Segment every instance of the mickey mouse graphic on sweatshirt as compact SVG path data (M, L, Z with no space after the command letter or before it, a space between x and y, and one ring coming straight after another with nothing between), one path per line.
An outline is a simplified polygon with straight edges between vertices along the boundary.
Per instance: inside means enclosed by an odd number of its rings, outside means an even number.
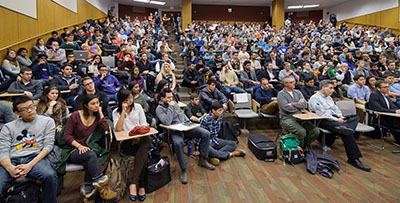
M39 146L36 142L35 135L28 132L29 131L25 129L23 130L22 131L20 136L19 134L16 138L16 140L21 141L22 139L23 143L17 145L17 150L21 150L25 148L38 148Z

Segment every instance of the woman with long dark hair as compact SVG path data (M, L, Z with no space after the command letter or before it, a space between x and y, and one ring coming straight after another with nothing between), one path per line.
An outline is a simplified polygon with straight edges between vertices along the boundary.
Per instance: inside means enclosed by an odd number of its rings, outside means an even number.
M129 199L132 201L136 201L137 198L140 201L144 201L146 197L144 185L145 184L144 179L146 165L148 158L148 154L147 152L150 145L150 139L147 135L143 137L137 138L123 142L121 148L124 153L135 157L133 175L133 180L131 180L129 187ZM122 89L117 93L118 103L118 108L113 111L113 118L115 130L116 132L125 131L129 131L137 126L147 126L146 118L142 106L139 104L133 102L134 98L131 91L126 89Z
M14 50L10 49L8 49L6 53L5 59L4 59L2 64L3 68L4 68L10 72L15 73L13 74L19 75L20 71L20 67L18 62L16 58L16 52Z
M62 120L66 115L67 114L66 103L61 97L60 90L55 86L48 86L44 91L37 106L37 110L38 114L44 115L50 117L55 121L56 127L56 131L58 134L61 130L62 126Z
M70 154L68 160L69 163L81 164L84 165L85 169L84 183L80 190L81 193L86 200L91 199L97 190L100 194L101 198L105 200L110 200L116 197L117 193L111 189L108 183L108 177L102 173L101 167L96 152L90 148L87 143L88 139L96 129L98 127L105 131L107 131L109 127L106 119L103 114L98 95L85 95L81 104L81 109L72 113L68 120L64 131L63 140L68 144L75 148Z

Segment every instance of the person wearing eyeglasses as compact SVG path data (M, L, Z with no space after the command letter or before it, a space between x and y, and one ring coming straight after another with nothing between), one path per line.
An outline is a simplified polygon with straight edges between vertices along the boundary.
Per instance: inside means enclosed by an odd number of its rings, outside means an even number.
M372 92L370 98L369 102L367 104L368 108L375 111L383 112L400 114L400 109L392 102L390 97L388 96L389 92L389 83L386 81L377 81L375 85L376 91ZM400 131L398 127L400 121L399 117L387 116L381 115L380 121L381 126L387 127L391 132L397 144L400 144ZM377 120L374 114L373 125L377 127ZM377 130L373 132L379 132L379 128Z
M41 82L37 80L32 80L32 71L30 68L24 67L20 69L20 74L21 80L18 80L12 83L8 89L9 94L10 93L23 93L27 96L33 100L39 99L42 94L43 90L43 88Z
M13 104L13 110L19 118L4 125L0 133L0 191L1 191L9 184L17 178L28 177L35 179L40 180L41 184L42 192L40 193L41 199L44 203L52 203L57 202L56 196L57 190L57 175L46 158L47 154L52 151L55 139L55 122L49 117L36 114L36 107L32 99L25 95L16 99ZM0 193L0 200L2 194Z
M109 119L111 119L111 110L108 104L108 99L106 93L103 92L96 89L95 86L93 79L89 76L87 76L83 78L81 82L83 89L83 91L79 92L78 95L79 95L77 99L76 100L74 108L75 111L79 109L79 106L82 100L85 95L90 95L92 94L98 96L100 100L100 104L104 113L104 116Z
M294 114L301 114L303 110L307 108L307 102L304 97L300 91L295 89L295 79L289 75L284 77L282 81L284 85L284 89L279 92L277 96L280 118L280 125L286 130L294 134L300 140L300 144L302 148L309 147L314 140L319 136L319 128L314 125L311 121L303 120L298 119L293 117Z

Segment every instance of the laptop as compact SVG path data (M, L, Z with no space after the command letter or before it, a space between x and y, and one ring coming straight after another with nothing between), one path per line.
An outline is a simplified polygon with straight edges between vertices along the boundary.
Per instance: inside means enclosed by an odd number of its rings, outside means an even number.
M89 54L87 50L74 50L73 53L76 61L77 60L87 60L89 58Z

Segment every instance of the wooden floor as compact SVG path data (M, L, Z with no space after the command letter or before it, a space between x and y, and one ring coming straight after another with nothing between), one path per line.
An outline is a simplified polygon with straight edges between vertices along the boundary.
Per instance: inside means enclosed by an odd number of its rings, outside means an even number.
M364 142L367 141L372 143L379 144L379 140L362 136L357 142L364 156L361 160L373 170L368 173L357 169L346 163L347 159L342 141L337 139L329 154L340 161L341 167L340 174L336 173L332 179L328 179L320 175L312 175L307 172L305 163L292 166L288 165L284 166L280 160L270 163L258 160L247 148L247 136L240 136L238 149L246 149L247 154L246 158L235 158L222 162L216 171L211 171L198 167L194 159L187 157L189 172L189 183L185 185L181 184L179 178L180 170L176 160L175 170L172 174L172 181L167 185L157 191L147 195L145 202L251 202L400 202L400 155L392 154L392 150L400 149L389 143L393 138L387 138L385 151L379 151ZM79 185L83 180L83 172L72 172L65 175L64 190L57 200L61 203L66 202L71 203L83 201L79 193ZM264 130L266 131L252 131L253 134L265 134L273 140L278 131ZM127 195L119 202L129 202ZM167 154L166 149L162 153Z

